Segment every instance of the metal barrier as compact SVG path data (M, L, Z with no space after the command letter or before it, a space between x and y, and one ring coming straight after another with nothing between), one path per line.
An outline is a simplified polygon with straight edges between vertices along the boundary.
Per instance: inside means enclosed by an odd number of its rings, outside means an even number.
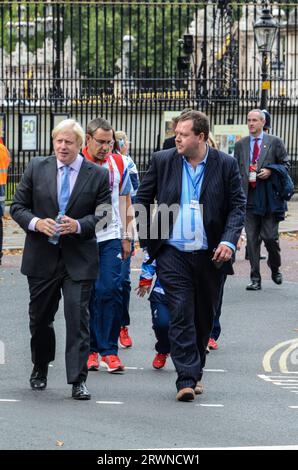
M126 130L131 142L131 153L142 174L147 168L151 153L161 146L167 130L167 111L178 112L187 106L206 112L211 120L211 127L220 124L245 124L247 111L260 105L261 91L261 60L254 38L253 25L260 13L260 2L202 1L55 1L0 1L0 131L12 155L7 196L10 199L28 161L36 155L48 155L52 152L51 133L53 126L65 117L75 117L85 127L89 120L100 115L110 120L115 129ZM292 176L298 185L298 135L297 131L298 87L298 6L294 1L275 1L271 6L271 12L280 26L268 63L269 72L268 109L272 116L272 132L284 139L292 162Z

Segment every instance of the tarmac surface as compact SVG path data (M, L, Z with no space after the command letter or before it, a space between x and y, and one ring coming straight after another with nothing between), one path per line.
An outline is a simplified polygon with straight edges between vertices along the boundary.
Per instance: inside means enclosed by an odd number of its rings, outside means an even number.
M218 350L208 354L203 380L205 389L203 394L190 403L180 403L175 400L176 391L175 386L176 374L170 358L163 370L157 371L152 368L155 340L152 328L149 302L136 296L134 289L138 283L142 253L139 249L132 261L131 332L134 344L131 349L118 351L126 369L123 374L110 374L103 370L88 373L88 386L93 398L88 402L76 402L70 398L71 388L66 382L64 359L65 331L62 301L55 320L57 344L56 360L50 366L47 390L36 393L29 388L29 377L31 370L28 318L28 285L25 277L20 274L20 267L24 233L10 218L5 219L5 252L0 270L0 384L0 449L50 449L58 451L80 449L202 449L239 448L298 449L297 421L298 401L298 198L289 203L288 217L280 224L283 283L280 287L273 283L265 260L261 262L263 282L261 292L247 292L245 287L249 280L249 264L244 258L244 246L237 255L234 276L230 276L226 285L221 321L222 327ZM264 246L261 254L267 254Z

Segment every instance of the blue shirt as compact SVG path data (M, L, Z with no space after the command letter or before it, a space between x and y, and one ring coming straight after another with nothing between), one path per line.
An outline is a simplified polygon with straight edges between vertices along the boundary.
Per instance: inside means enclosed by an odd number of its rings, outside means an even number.
M205 157L195 168L183 157L182 186L179 212L172 230L169 240L166 242L181 251L206 250L208 247L207 237L204 229L201 208L198 204L205 171L205 167L208 156L209 148L208 145ZM197 203L194 208L193 202Z
M199 203L199 201L204 174L209 151L208 145L204 159L194 168L183 156L182 186L179 212L169 238L166 243L181 251L190 252L196 250L208 250L208 245L207 236L204 227L202 213L203 208L192 203L195 202ZM236 248L234 244L226 241L220 242L235 251Z

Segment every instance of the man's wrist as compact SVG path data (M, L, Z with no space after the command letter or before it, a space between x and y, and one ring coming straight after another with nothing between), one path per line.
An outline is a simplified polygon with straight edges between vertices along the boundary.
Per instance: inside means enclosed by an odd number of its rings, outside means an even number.
M121 239L122 241L125 240L132 242L133 240L132 235L127 232L122 232L121 235Z

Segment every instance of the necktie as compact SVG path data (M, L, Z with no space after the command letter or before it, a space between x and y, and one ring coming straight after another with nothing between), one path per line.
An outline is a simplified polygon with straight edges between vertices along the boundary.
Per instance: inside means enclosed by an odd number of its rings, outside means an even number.
M260 148L259 147L258 142L259 138L256 138L254 144L253 151L252 164L255 164L257 162L259 155Z
M69 199L70 193L70 172L71 168L68 166L63 166L62 168L63 172L60 191L59 198L59 211L64 214L65 214L65 210Z

